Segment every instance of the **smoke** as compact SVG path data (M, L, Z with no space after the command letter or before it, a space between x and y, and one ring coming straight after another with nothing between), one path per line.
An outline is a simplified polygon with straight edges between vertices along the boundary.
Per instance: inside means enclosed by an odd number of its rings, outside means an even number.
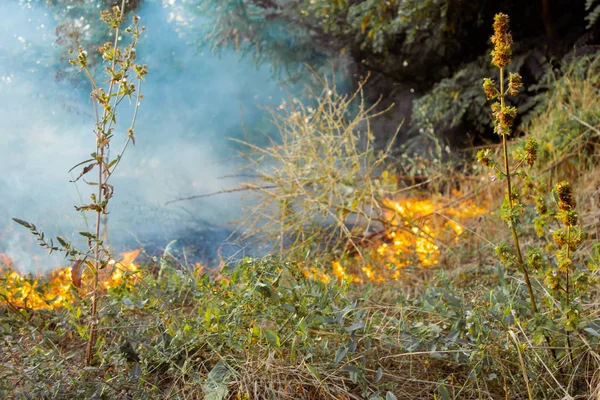
M179 197L214 192L236 186L236 181L218 179L235 169L235 162L223 162L234 155L228 137L243 137L241 107L244 113L244 123L250 127L261 127L264 123L262 107L279 103L284 91L270 78L268 64L258 69L232 51L216 56L206 49L199 49L188 44L191 38L176 2L146 1L138 12L148 29L137 51L139 61L149 65L149 74L141 89L145 97L141 104L136 125L136 146L129 149L114 177L115 195L110 206L109 229L112 245L123 250L137 242L165 243L188 232L206 232L208 251L216 252L216 243L226 236L218 227L239 216L240 204L235 197L217 197L165 206L165 202ZM91 213L86 221L72 206L87 202L90 190L84 182L70 183L74 173L67 173L72 166L88 158L94 147L92 105L87 87L68 80L57 81L61 50L55 44L55 29L61 22L55 12L42 4L5 1L0 4L0 15L11 16L0 23L0 251L11 257L18 269L31 271L35 268L54 268L62 262L58 259L41 258L39 263L33 262L33 255L40 253L29 233L11 221L11 217L18 217L34 223L49 236L58 234L75 239L79 231L92 230ZM132 107L127 105L122 111L113 150L121 149Z

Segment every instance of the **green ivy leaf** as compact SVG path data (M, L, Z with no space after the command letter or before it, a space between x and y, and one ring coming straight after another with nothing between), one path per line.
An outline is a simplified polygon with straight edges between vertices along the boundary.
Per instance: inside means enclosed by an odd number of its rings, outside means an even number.
M269 343L273 346L277 347L277 348L281 347L280 338L276 331L270 330L265 331L265 336Z

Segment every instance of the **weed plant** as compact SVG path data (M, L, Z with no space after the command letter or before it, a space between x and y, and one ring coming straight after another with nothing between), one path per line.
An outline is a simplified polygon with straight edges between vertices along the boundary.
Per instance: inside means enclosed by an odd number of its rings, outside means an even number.
M579 368L589 349L587 339L578 333L579 353L576 357L573 352L572 332L589 326L580 305L581 297L574 297L574 278L576 274L579 290L577 296L586 296L589 283L596 280L595 274L585 264L576 266L574 252L582 245L585 235L577 226L578 218L573 189L569 182L557 183L553 193L557 208L557 212L549 213L546 195L546 181L543 176L535 178L528 173L538 159L538 142L531 136L513 153L514 161L509 157L508 137L513 131L513 124L518 109L507 104L505 98L508 94L516 96L523 85L519 74L510 74L505 88L505 68L510 64L512 39L508 26L508 16L499 13L495 18L494 27L492 62L500 71L500 84L498 88L493 80L485 78L483 86L488 99L496 100L492 105L495 129L502 139L503 166L494 160L490 150L481 150L477 155L479 162L493 170L500 179L506 181L506 192L501 211L502 219L508 224L513 240L513 247L503 242L496 247L496 253L506 268L516 267L522 272L530 301L530 309L533 315L529 328L534 330L533 342L539 345L543 337L552 355L551 359L539 354L557 374L569 376L563 383L567 395L571 392L582 372ZM549 244L543 251L535 245L529 247L527 254L523 254L519 228L526 205L524 201L526 197L534 199L538 215L535 221L538 236L546 236L545 230L550 228L549 217L560 225L551 235L556 245ZM535 272L546 285L535 288L530 275ZM529 384L526 370L523 365L523 374L529 398L535 397ZM540 295L548 309L543 310L538 307ZM510 331L511 339L518 348L514 333ZM518 360L523 361L520 351Z
M113 34L114 40L99 47L98 51L105 63L106 86L97 82L88 68L88 53L80 47L77 52L77 57L70 62L86 75L92 87L91 96L94 106L95 123L93 132L95 137L96 147L90 158L75 165L72 169L83 168L73 182L76 182L95 171L96 176L94 180L84 182L97 190L90 195L91 203L74 207L79 212L93 212L95 216L94 230L90 232L85 231L78 233L88 241L88 248L80 250L64 237L58 236L55 245L52 239L47 240L42 232L38 231L35 225L20 219L13 219L18 223L29 229L33 235L37 237L39 244L50 251L63 251L73 264L71 272L74 288L82 288L82 275L90 280L86 284L86 290L91 298L87 349L86 354L86 364L91 365L94 355L94 348L98 339L97 317L99 306L99 271L111 268L112 251L108 244L106 228L102 218L108 214L108 204L114 193L114 187L109 182L116 170L129 144L135 144L134 128L141 97L141 82L147 72L146 66L136 63L136 48L144 27L139 27L139 17L134 16L130 27L123 29L125 1L120 6L115 6L109 11L101 11L101 18ZM125 98L134 102L134 111L123 147L114 157L110 157L111 142L114 138L117 120L117 109ZM127 35L130 39L124 47L120 46L121 34Z

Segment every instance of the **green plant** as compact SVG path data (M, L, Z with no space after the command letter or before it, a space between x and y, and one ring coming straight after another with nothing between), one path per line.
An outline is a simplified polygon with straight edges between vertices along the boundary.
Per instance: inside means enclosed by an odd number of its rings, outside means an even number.
M113 257L111 249L108 245L102 218L107 215L109 202L114 193L114 187L109 182L129 145L134 142L134 128L141 97L141 83L147 72L147 67L136 63L136 48L144 27L139 26L139 17L133 17L131 26L121 31L121 26L124 21L125 0L120 6L115 6L109 11L101 11L101 19L109 28L114 38L113 42L108 42L97 49L105 63L107 89L93 77L88 67L88 54L83 48L79 48L75 59L70 62L86 75L92 87L91 96L93 100L95 117L94 134L96 142L96 148L89 159L79 163L71 169L83 167L74 183L95 170L97 174L95 181L85 182L97 191L90 195L91 203L75 207L77 211L95 213L94 231L78 233L88 241L87 250L80 250L64 237L56 236L57 246L52 239L46 241L43 232L39 232L33 224L14 218L16 222L29 229L33 235L37 237L39 244L51 251L63 251L73 263L72 273L73 285L79 289L82 284L82 276L89 277L91 300L86 363L91 365L98 336L97 318L100 290L98 276L101 270L108 268ZM132 118L123 147L117 155L111 158L109 151L111 143L115 136L117 109L124 99L134 100ZM121 33L127 34L130 39L126 46L120 47Z
M259 179L243 188L259 195L249 222L250 233L266 234L279 245L279 256L244 260L204 274L194 274L165 253L158 265L140 267L141 285L111 285L91 326L86 310L98 305L99 296L75 294L75 301L53 310L32 309L27 295L37 288L38 280L30 276L16 281L9 269L0 271L0 294L7 306L0 305L0 398L103 398L312 399L480 399L484 398L541 399L597 397L600 333L596 279L600 266L600 244L585 241L582 202L574 186L564 182L554 185L555 206L549 200L545 174L535 180L530 170L549 161L541 159L548 142L528 136L521 141L508 141L516 110L505 103L504 96L516 94L520 85L517 75L503 79L509 53L507 28L498 27L496 63L502 65L500 87L486 79L485 91L499 103L494 106L495 127L502 136L501 163L496 162L490 149L479 152L478 159L508 185L500 214L510 227L489 237L485 246L510 233L514 245L500 244L495 257L479 246L478 260L464 248L466 257L449 268L418 269L418 284L400 280L380 284L350 285L346 280L325 282L313 278L309 268L329 268L329 261L358 247L366 229L378 222L384 198L398 193L396 177L388 171L389 149L379 154L373 149L370 121L378 114L362 102L361 93L344 97L328 86L310 105L293 99L272 114L281 135L266 148L245 143L252 151L249 168ZM95 233L82 232L90 247L83 252L61 237L57 246L33 225L19 219L48 250L64 250L74 262L74 287L83 276L90 279L92 288L99 269L108 267L111 255L100 223ZM399 160L408 174L440 176L453 181L441 159L452 152L434 139L430 159ZM108 181L123 154L110 161L106 154L81 165L102 170L97 183L111 190ZM95 88L94 99L113 116L123 94L117 82L111 98ZM89 208L100 220L111 197L99 192ZM93 329L102 332L94 347L94 365L82 368ZM103 125L99 117L98 138L110 140L114 122ZM559 109L556 94L566 82L562 80L550 98L550 111ZM530 278L526 291L514 267ZM23 307L16 307L4 293L23 299ZM105 16L109 23L121 24L115 11ZM491 187L487 176L476 175L473 179ZM593 79L587 79L585 93L593 95ZM572 102L574 116L587 104ZM405 220L412 232L418 222ZM478 221L496 221L485 214ZM509 161L508 146L516 148ZM442 187L429 181L435 191ZM370 262L385 262L374 256Z
M600 16L600 4L597 4L596 0L586 0L585 7L586 10L588 14L587 14L585 18L588 22L587 28L590 29L597 21Z
M571 364L571 372L574 376L580 373L575 359L586 353L586 339L579 334L573 335L577 330L591 326L580 304L595 277L593 270L576 266L576 260L582 260L574 254L581 246L586 236L577 225L578 215L576 209L575 194L571 184L565 181L556 184L554 194L557 210L552 210L547 201L547 168L535 179L528 171L538 162L538 149L548 145L547 141L538 142L533 136L525 137L513 153L516 165L512 166L509 157L507 137L511 134L517 109L506 104L504 97L508 94L516 95L521 87L521 77L512 73L505 88L504 68L510 63L512 39L508 30L508 16L499 13L495 19L493 41L495 45L492 55L494 64L500 69L500 88L489 78L484 80L484 89L488 99L498 100L492 106L496 132L502 136L502 152L504 164L500 165L495 161L490 150L482 150L477 153L478 162L495 171L497 176L506 181L507 188L503 203L501 216L508 224L513 240L513 247L503 242L496 247L496 253L501 262L508 268L515 266L522 271L534 316L529 327L533 329L532 342L539 344L544 341L549 345L554 359L559 365L567 358ZM526 231L529 217L539 238L546 240L547 233L553 225L559 227L551 234L556 246L533 243L523 253L519 237ZM538 303L533 282L536 276L544 279L550 292L542 291L542 301ZM526 210L526 198L535 203L536 216L532 218ZM560 374L567 373L563 364L559 369ZM517 345L515 337L511 335L511 341ZM559 346L564 344L565 352ZM522 363L522 353L518 359ZM559 81L556 87L562 87ZM542 309L539 304L547 306ZM576 337L578 344L573 343ZM541 137L548 138L547 134Z
M499 69L500 75L499 88L491 78L484 79L483 87L488 99L496 101L492 104L492 109L495 131L502 137L503 159L504 164L501 169L498 163L491 159L489 150L481 150L477 156L480 163L497 171L499 177L506 180L506 192L502 209L502 217L508 225L512 234L516 264L523 273L529 294L532 310L537 314L538 308L527 265L523 257L517 231L517 227L523 206L519 194L513 187L513 180L516 176L526 174L520 167L524 164L531 167L537 156L537 143L532 140L527 147L527 152L516 167L511 169L508 147L508 137L512 132L514 123L517 113L516 107L507 105L505 99L507 95L516 96L523 85L521 76L516 73L511 73L508 78L508 85L505 81L505 69L512 61L512 38L509 28L509 17L499 12L494 19L494 34L491 39L494 45L494 49L491 54L493 64ZM512 259L504 247L498 248L498 254L507 260Z
M555 254L557 262L556 268L549 269L546 278L546 282L559 301L561 311L564 316L563 326L566 331L567 354L573 364L573 360L571 350L572 346L570 338L570 334L580 325L581 317L580 297L585 294L591 280L591 275L589 271L577 270L574 263L574 253L581 245L585 238L584 232L577 225L578 217L573 190L569 183L564 181L557 184L555 188L555 196L558 209L557 218L562 224L552 235L557 247Z

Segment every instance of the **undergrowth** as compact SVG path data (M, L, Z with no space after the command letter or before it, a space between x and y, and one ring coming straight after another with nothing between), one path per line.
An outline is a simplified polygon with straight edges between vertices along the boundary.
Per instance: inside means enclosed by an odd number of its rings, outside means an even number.
M251 150L249 167L258 178L242 188L259 195L248 219L250 233L267 234L267 243L276 243L271 257L239 260L202 273L188 270L166 255L109 288L91 326L89 312L95 299L72 285L73 301L52 311L8 304L0 309L0 398L238 399L555 399L596 398L600 395L600 315L597 286L600 263L600 246L597 242L598 204L596 152L598 128L597 58L580 59L554 84L546 105L532 121L525 137L515 138L513 124L517 112L507 97L519 94L520 77L504 74L511 57L507 15L496 16L493 59L500 72L499 86L489 78L483 83L487 96L499 103L492 106L494 125L502 144L477 154L486 170L468 166L449 183L443 182L450 150L435 142L435 161L402 157L392 162L389 148L379 153L372 147L370 119L378 115L357 96L343 96L327 85L312 108L296 99L271 114L282 139L267 148L245 143ZM381 283L366 279L359 284L348 279L326 279L309 271L329 271L336 262L354 261L375 270L390 267L372 246L374 228L404 230L453 256L431 264L413 256L415 268L403 264L403 273ZM420 200L455 185L465 193L451 203L490 201L500 212L481 214L467 225L454 224L463 233L442 244L424 229L425 219L442 213L441 209L416 218L386 202L416 195ZM10 270L4 269L0 281L0 295L7 300L15 289ZM86 345L91 331L98 330L94 363L89 362ZM399 174L414 171L409 180Z

